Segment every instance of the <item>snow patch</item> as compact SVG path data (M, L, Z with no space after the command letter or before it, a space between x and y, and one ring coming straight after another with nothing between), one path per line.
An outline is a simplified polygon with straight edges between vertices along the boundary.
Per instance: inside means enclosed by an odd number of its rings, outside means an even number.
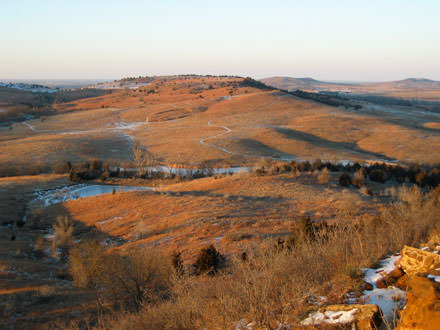
M317 312L313 313L299 324L307 326L318 325L323 323L330 324L344 324L351 323L355 321L355 316L359 309L355 308L349 311L331 311Z
M376 282L395 269L396 262L400 257L400 255L395 255L384 259L380 263L382 268L376 269L372 269L370 268L364 269L365 275L364 280L374 286L372 291L365 290L361 299L365 303L378 305L381 309L385 320L390 323L394 320L396 311L403 308L406 301L406 292L396 287L382 288L383 289L377 288Z
M436 282L440 283L440 276L436 275L428 274L427 278L428 277L430 279L434 280Z

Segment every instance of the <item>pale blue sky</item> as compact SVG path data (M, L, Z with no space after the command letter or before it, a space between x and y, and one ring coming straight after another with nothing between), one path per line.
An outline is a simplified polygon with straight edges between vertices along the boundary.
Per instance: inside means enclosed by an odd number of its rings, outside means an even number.
M310 76L325 80L354 80L361 81L402 79L408 77L424 77L440 80L440 0L373 0L327 1L323 0L297 1L268 0L179 1L166 0L148 1L126 0L0 0L0 79L15 78L117 78L127 76L188 73L207 74L236 74L259 78L276 75L301 77Z

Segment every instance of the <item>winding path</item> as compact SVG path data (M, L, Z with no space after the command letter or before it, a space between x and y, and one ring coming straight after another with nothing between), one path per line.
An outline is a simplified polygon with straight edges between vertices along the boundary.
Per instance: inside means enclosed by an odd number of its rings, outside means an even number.
M225 131L212 136L205 137L199 140L200 144L209 147L214 148L229 154L233 155L237 155L245 157L260 159L268 159L288 161L298 161L298 158L290 157L285 157L281 156L279 157L265 156L261 156L253 154L245 154L231 151L227 149L211 143L206 143L206 140L217 138L224 135L228 134L232 131L229 127L222 125L213 125L210 120L206 123L210 127L216 127L224 129ZM282 95L278 95L276 99L272 102L268 104L260 105L255 107L254 110L260 110L262 109L278 103Z

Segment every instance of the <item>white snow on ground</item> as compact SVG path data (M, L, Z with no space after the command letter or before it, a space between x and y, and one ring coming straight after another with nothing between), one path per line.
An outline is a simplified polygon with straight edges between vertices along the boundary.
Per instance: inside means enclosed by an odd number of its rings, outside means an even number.
M144 121L146 122L133 122L129 123L123 122L115 123L114 130L122 130L127 129L132 130L140 126L149 124L148 123L148 121Z
M365 269L365 281L373 285L373 290L365 290L361 299L364 302L368 304L377 304L381 309L385 319L389 324L394 320L396 311L402 308L406 302L406 292L396 287L390 287L381 289L377 288L376 282L396 268L395 263L400 258L400 254L396 256L392 256L385 259L380 262L382 267L378 269L373 269L369 268Z
M24 123L23 121L23 125L27 127L31 130L35 132L36 131L34 127L32 125L25 121Z
M100 221L97 222L100 227L101 227L105 224L109 222L110 222L121 219L123 217L117 216L104 220Z
M113 127L99 128L87 130L79 130L60 132L57 134L62 135L72 135L85 134L98 132L111 131L133 130L138 127L149 124L147 123L149 122L132 122L128 123L124 122L115 122Z
M320 312L318 311L309 315L309 317L302 321L300 324L305 326L318 325L323 323L330 324L343 324L350 323L355 321L355 316L359 309L355 308L349 311L328 311Z
M383 274L385 274L389 273L395 269L396 267L395 265L397 260L400 258L400 255L395 255L397 256L392 256L385 259L380 262L381 266L382 267L378 269L374 269L368 268L364 269L365 275L365 281L374 285L375 285L376 281L383 277Z
M428 277L430 279L434 280L436 282L440 283L440 276L436 275L428 274L427 278Z

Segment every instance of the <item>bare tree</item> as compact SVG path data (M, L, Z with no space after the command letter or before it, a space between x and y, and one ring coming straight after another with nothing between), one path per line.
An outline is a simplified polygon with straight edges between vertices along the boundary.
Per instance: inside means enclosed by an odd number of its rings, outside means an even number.
M156 164L155 160L151 153L150 153L137 143L136 143L133 148L134 160L138 173L139 176L142 177L151 176L153 171L153 169Z

